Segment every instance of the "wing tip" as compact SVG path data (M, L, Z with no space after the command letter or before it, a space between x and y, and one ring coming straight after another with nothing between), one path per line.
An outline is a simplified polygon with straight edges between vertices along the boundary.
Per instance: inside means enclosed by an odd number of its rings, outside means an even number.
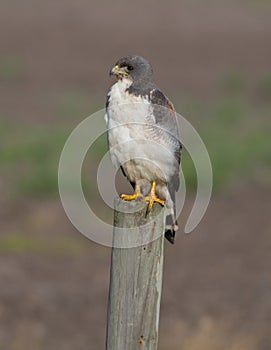
M175 242L175 231L173 229L169 229L165 231L165 238L172 244L176 243Z

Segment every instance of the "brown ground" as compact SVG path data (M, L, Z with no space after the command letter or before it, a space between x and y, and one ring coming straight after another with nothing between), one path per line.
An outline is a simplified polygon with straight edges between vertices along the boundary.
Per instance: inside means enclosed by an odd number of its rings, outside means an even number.
M57 121L56 107L58 98L71 91L82 94L98 100L102 99L110 82L106 72L120 55L132 52L142 53L154 63L158 84L174 96L194 96L211 100L221 93L217 88L227 73L237 72L247 79L250 87L270 70L271 48L268 39L271 33L270 6L268 2L232 1L184 1L158 4L152 0L147 5L144 1L133 2L128 6L125 1L107 2L70 1L15 0L0 4L0 27L1 57L15 59L15 77L4 80L0 95L1 115L10 120L31 120L35 123ZM186 236L180 233L174 247L167 245L161 318L160 349L175 350L269 350L271 345L270 327L271 321L270 245L271 219L270 194L255 185L230 190L230 194L222 193L214 197L204 220L193 234ZM1 238L23 235L35 242L45 242L45 247L39 243L32 243L26 247L0 248L0 349L11 350L75 350L104 348L110 255L110 250L88 241L73 229L57 200L37 200L25 198L1 203ZM78 250L63 243L68 239L78 246Z
M214 199L202 224L190 235L178 234L176 246L166 245L166 255L161 316L161 349L180 349L183 343L183 349L270 349L271 338L269 332L271 319L270 274L271 265L270 254L271 207L269 195L261 190L245 190L232 193L226 197ZM30 237L39 238L47 244L46 250L39 246L22 253L2 253L0 259L0 338L3 349L66 349L102 349L105 337L107 296L109 279L110 249L95 244L80 236L69 224L60 206L48 202L27 208L24 217L17 225L17 232L21 232ZM82 248L78 251L65 249L65 243L68 237ZM63 239L63 252L54 252L54 248ZM5 229L15 234L14 223Z

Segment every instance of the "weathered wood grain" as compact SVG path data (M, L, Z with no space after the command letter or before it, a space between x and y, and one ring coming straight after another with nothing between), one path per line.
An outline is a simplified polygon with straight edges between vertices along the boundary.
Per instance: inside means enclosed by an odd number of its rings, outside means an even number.
M126 202L116 198L115 205L114 228L114 246L112 250L110 284L108 311L106 350L156 350L158 345L158 335L159 317L162 283L163 260L164 248L164 210L159 204L155 204L150 214L146 216L147 204L135 202ZM131 248L120 248L121 244L127 246L126 236L131 243L129 235L133 234L133 240L138 246ZM159 237L150 243L146 243L147 240L151 241L155 237ZM134 213L126 213L128 212L135 211Z

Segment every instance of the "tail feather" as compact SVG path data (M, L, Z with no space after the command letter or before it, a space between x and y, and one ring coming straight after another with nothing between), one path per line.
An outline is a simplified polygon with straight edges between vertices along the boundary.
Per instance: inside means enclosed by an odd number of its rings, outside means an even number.
M176 243L175 242L175 231L173 229L169 229L165 231L165 238L172 244Z
M178 224L176 218L176 214L175 195L175 191L171 184L170 183L168 190L169 188L169 193L170 197L167 204L166 226L165 227L165 238L172 244L174 244L175 240L175 233L178 229Z

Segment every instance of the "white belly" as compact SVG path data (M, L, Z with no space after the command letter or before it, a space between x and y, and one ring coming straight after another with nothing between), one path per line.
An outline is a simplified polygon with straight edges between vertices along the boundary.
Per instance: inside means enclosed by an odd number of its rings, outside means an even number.
M109 101L109 107L105 118L108 126L108 137L112 162L116 168L122 166L130 181L135 181L141 179L145 179L150 182L154 181L167 182L174 173L174 168L173 166L175 159L168 149L161 144L159 140L152 137L148 124L153 124L156 122L152 116L152 107L148 100L141 97L135 96L131 97L129 93L125 91L129 85L125 80L115 84L111 90ZM118 101L122 101L121 105Z

